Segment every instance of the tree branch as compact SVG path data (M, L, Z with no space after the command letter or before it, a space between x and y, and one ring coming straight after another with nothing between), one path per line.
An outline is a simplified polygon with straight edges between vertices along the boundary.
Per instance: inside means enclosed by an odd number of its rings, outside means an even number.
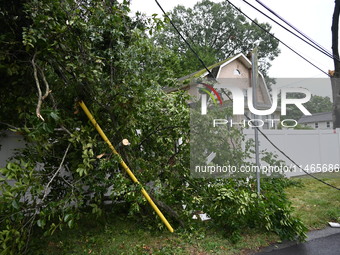
M0 121L0 124L3 125L4 125L8 127L13 129L18 130L19 128L10 124Z
M54 174L53 175L49 182L47 184L45 188L44 189L44 194L42 200L38 203L41 204L42 204L46 197L48 193L48 189L51 184L55 178L62 168L63 165L68 152L71 144L69 144L65 152L61 162L58 168Z
M36 108L36 113L37 117L44 121L45 121L40 112L41 110L42 101L48 96L51 91L50 91L48 82L47 81L43 71L39 68L37 66L35 61L36 55L36 51L31 61L33 67L33 71L34 77L38 92L38 100ZM38 74L38 70L37 70L38 68L42 77L43 83L45 84L46 90L44 95L42 95Z
M39 70L41 74L42 78L46 88L45 94L42 96L42 100L43 100L48 96L51 91L49 88L49 85L47 81L43 71L39 68Z
M183 221L180 218L179 214L168 205L161 201L155 198L150 191L149 195L153 201L154 201L156 205L164 211L165 211L171 216L179 222L182 227L186 226L185 225Z
M41 109L42 101L42 94L40 86L40 84L38 76L37 68L35 62L36 54L35 52L31 61L33 67L33 71L34 77L38 92L38 100L36 108L36 113L37 117L44 121L44 119L40 113Z

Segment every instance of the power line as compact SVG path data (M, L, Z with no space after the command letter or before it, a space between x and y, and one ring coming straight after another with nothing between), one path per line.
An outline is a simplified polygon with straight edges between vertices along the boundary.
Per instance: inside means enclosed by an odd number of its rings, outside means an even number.
M340 61L340 60L326 49L311 38L301 31L294 26L278 14L263 3L261 1L257 0L255 1L257 2L263 7L278 18L301 35L311 42L326 54L330 56L332 59L336 58L336 60Z
M266 134L264 134L262 130L255 126L255 127L271 145L276 149L285 157L305 173L313 178L318 181L335 189L340 191L340 188L338 188L326 182L311 174L306 171L300 166L290 157L276 145L272 142ZM164 14L166 18L168 18L171 24L182 39L200 62L202 65L207 71L209 75L214 78L215 81L217 81L215 77L205 64L203 60L201 59L197 53L191 46L189 43L183 36L180 32L167 14L159 3L158 0L155 0L155 1ZM227 96L230 101L233 102L233 99L226 93ZM258 24L256 25L260 27L263 29L268 33L270 32L268 31L263 28ZM248 120L252 120L245 114L244 115ZM231 5L235 8L237 9L232 3ZM249 18L249 17L245 15L248 19L253 20ZM230 3L228 0L227 1Z
M299 36L299 35L295 33L283 25L278 22L262 11L250 3L246 0L243 0L243 3L244 2L257 11L287 31L312 47L328 57L334 60L336 58L331 54L327 51L327 50L323 48L315 42L313 40L312 42L310 38L306 39L302 38L307 36L303 35L303 37ZM295 31L295 27L294 27L287 22L283 20L284 19L279 16L276 16L279 18L287 24L289 24L289 26L292 26ZM297 30L298 31L300 32L297 33L303 33Z
M258 23L254 20L252 19L247 15L239 8L237 7L232 3L228 0L226 0L226 1L247 18L251 21L262 30L266 32L266 33L270 35L293 52L308 63L310 64L329 77L331 77L330 75L319 67L303 56L288 45L274 35L269 32L268 30L263 27Z
M303 167L299 165L290 157L269 139L269 137L265 134L258 128L257 128L259 131L270 144L276 149L284 156L296 166L305 173L313 178L318 181L326 185L340 191L340 188L339 188L328 183L317 177L312 174L309 173L302 168Z

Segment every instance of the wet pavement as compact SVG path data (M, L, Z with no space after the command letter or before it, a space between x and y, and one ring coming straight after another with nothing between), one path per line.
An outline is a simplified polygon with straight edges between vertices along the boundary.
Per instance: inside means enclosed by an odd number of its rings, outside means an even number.
M262 249L259 253L254 253L257 255L319 255L340 255L340 228L332 228L328 227L322 230L313 231L308 233L308 237L304 243L290 242L284 242L280 244L275 244L268 247Z

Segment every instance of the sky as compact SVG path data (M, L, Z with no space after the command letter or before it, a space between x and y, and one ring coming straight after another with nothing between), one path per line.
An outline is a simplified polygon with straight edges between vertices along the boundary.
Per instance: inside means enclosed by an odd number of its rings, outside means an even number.
M334 0L284 0L278 1L262 0L262 2L294 26L307 35L330 52L331 52L331 30L332 16L334 8ZM241 0L229 0L235 5L253 19L257 18L260 22L268 22L272 27L271 31L282 41L287 44L306 58L322 69L326 73L334 68L333 60L304 43L250 7ZM269 70L269 76L277 78L296 78L294 79L303 77L310 78L328 78L326 75L308 63L280 43L281 54L272 62L272 66ZM147 15L151 15L155 13L162 15L161 11L154 0L131 0L131 11L135 12L139 11ZM193 7L197 0L158 0L165 11L170 11L179 4L188 7ZM331 90L330 83L323 80L324 86L311 85L307 88L314 94L322 96L331 96ZM264 11L262 7L253 0L247 0L253 5ZM212 0L215 2L220 2L220 0Z

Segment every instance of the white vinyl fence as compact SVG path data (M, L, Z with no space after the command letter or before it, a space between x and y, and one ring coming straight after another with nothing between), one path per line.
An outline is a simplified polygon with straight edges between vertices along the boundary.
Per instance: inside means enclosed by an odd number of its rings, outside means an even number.
M283 151L299 165L300 165L309 172L333 171L339 171L340 161L340 128L335 131L331 130L275 130L261 129L275 145ZM0 167L4 167L8 158L13 155L15 149L21 148L25 146L21 136L11 132L7 132L7 137L0 137ZM260 151L265 149L278 155L278 159L285 161L287 166L292 166L294 171L286 174L288 176L292 176L306 174L294 166L293 168L293 163L291 162L279 152L259 133ZM245 129L244 132L246 139L254 139L254 129Z
M262 129L263 133L279 148L297 163L310 173L317 172L329 172L333 171L334 172L339 171L340 159L340 129L332 130L290 130L286 129L280 130L270 130ZM293 163L278 151L259 133L259 151L266 149L268 151L277 154L279 159L284 160L288 166L293 166ZM254 139L254 129L245 129L244 132L246 139ZM302 171L293 167L293 172L287 173L286 176L292 176L306 174Z
M14 155L16 149L22 148L25 146L25 142L23 141L23 137L18 134L15 133L10 131L5 131L5 136L0 136L0 167L4 167L6 166L6 162L10 157Z

